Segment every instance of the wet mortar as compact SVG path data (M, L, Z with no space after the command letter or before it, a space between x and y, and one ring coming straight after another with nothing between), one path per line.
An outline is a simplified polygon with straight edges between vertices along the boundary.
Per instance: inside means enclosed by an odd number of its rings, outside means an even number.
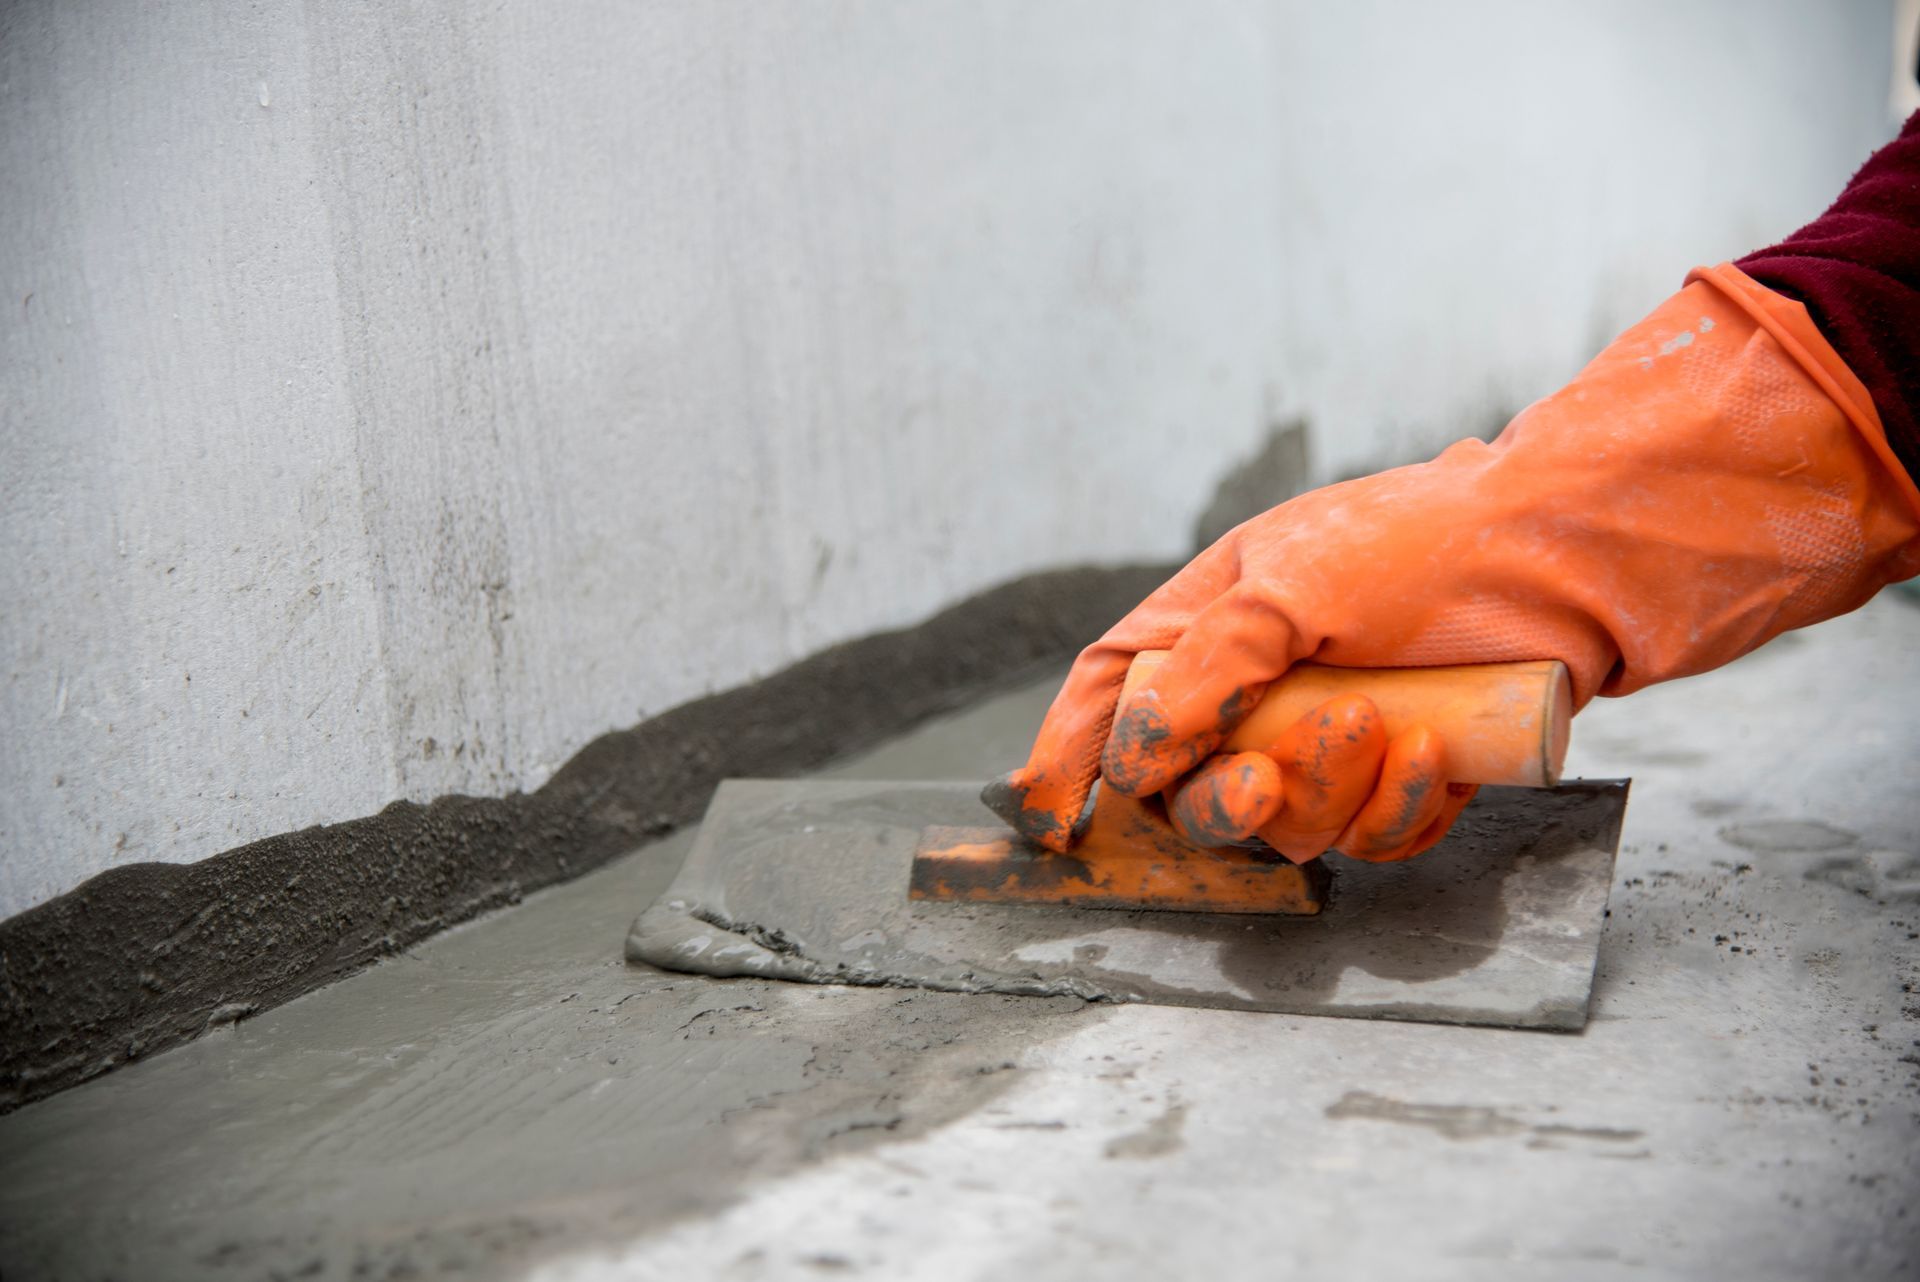
M0 1278L65 1278L818 1276L1305 1275L1913 1277L1920 1250L1920 799L1913 653L1920 652L1920 608L1888 598L1716 673L1585 711L1573 737L1579 774L1636 777L1587 1028L1576 1036L1183 1008L702 979L629 967L618 954L626 924L671 879L688 839L678 835L389 958L356 976L0 1118ZM847 778L981 778L1018 759L1049 690L1036 684L828 772Z
M633 900L669 876L686 840L678 837L499 915L441 936L362 975L94 1084L27 1107L0 1123L0 1277L404 1277L448 1271L496 1273L552 1244L622 1236L726 1206L743 1184L838 1152L918 1134L991 1100L1015 1075L1011 1059L1025 1045L1088 1018L1081 1002L807 989L759 981L710 982L628 969L617 948Z

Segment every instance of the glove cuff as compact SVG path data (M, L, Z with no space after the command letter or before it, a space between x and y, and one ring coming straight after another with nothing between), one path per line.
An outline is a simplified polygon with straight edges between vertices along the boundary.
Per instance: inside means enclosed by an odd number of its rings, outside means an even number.
M1695 269L1688 274L1685 283L1701 282L1712 286L1771 335L1837 407L1859 433L1882 466L1892 484L1916 518L1920 518L1920 489L1891 447L1880 417L1866 388L1821 333L1803 304L1762 286L1730 262Z

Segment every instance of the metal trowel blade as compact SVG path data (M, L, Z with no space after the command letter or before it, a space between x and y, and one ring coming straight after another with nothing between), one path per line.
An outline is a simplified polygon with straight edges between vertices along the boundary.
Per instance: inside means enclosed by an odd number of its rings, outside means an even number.
M677 971L822 983L878 985L1528 1028L1575 1029L1584 1026L1628 790L1625 780L1574 782L1552 789L1484 788L1444 842L1415 859L1388 865L1339 860L1325 910L1312 918L909 901L909 871L923 828L981 823L978 787L963 783L729 780L716 793L692 850L668 891L633 924L626 943L628 960Z

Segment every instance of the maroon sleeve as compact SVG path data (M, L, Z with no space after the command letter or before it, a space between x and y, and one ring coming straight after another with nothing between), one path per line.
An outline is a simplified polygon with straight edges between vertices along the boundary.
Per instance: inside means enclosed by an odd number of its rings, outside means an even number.
M1762 285L1805 304L1818 328L1870 393L1894 451L1915 480L1920 480L1920 112L1913 114L1896 139L1871 156L1824 215L1781 242L1740 259L1736 265Z

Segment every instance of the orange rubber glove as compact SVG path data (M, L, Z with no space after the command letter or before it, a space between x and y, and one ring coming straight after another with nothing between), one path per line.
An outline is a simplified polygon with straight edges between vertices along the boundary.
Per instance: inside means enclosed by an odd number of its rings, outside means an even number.
M1081 654L1046 717L1027 765L988 787L983 799L1025 835L1052 850L1068 849L1097 775L1132 797L1171 790L1169 814L1193 838L1213 845L1255 832L1297 861L1331 849L1369 859L1403 858L1438 840L1471 791L1446 784L1445 743L1422 727L1387 743L1370 700L1337 700L1302 720L1269 752L1208 759L1271 680L1302 659L1360 668L1560 659L1570 669L1576 710L1597 694L1618 695L1724 664L1783 632L1855 609L1885 584L1920 573L1920 493L1889 448L1869 395L1818 332L1804 308L1724 265L1694 272L1683 289L1609 346L1564 389L1527 409L1492 443L1460 441L1433 460L1304 494L1229 532ZM1169 659L1116 711L1124 675L1135 652L1167 648Z

